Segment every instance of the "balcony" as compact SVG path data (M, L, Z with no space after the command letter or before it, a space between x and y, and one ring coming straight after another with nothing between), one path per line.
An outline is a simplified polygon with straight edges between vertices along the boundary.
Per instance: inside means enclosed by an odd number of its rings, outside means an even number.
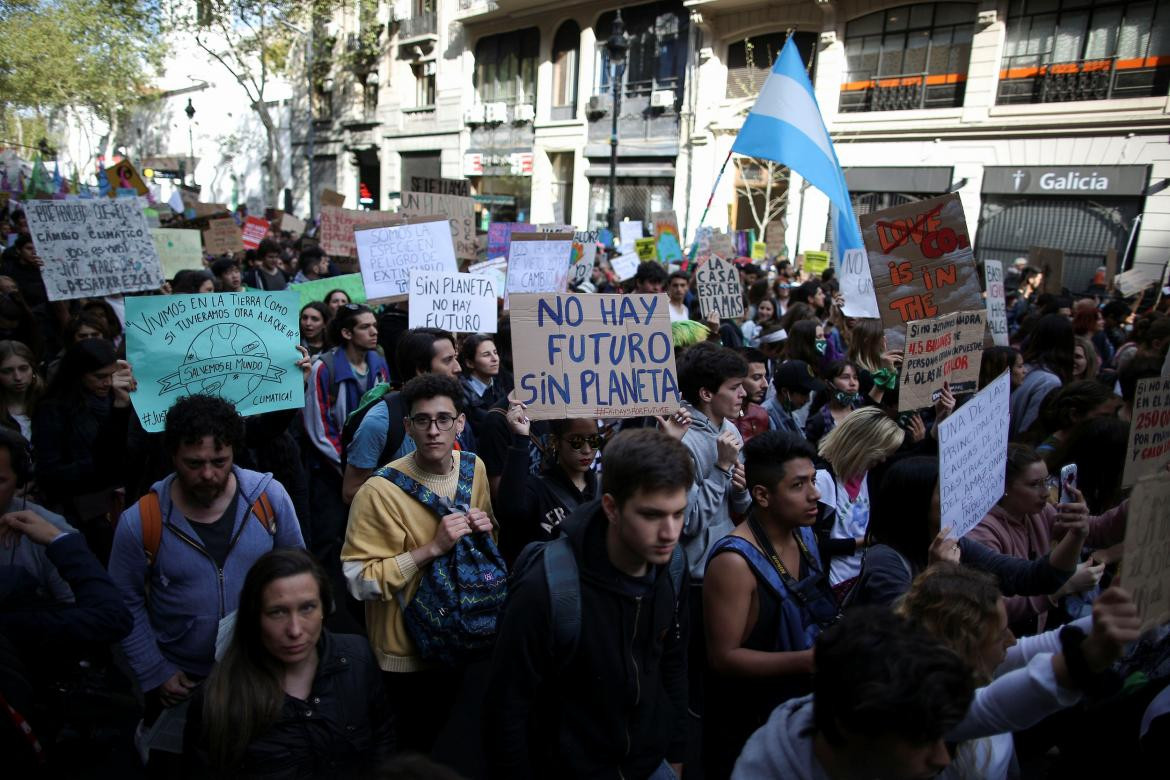
M1170 62L1164 57L1129 58L1121 59L1116 57L1049 64L1041 64L1048 58L1043 54L1005 57L1000 74L997 101L999 105L1118 99L1165 96L1170 82Z
M430 12L416 13L411 18L402 20L398 30L399 43L427 38L437 38L437 16L435 10Z
M918 73L893 75L852 81L842 85L839 107L841 113L944 108L962 106L966 78L966 74L936 74Z

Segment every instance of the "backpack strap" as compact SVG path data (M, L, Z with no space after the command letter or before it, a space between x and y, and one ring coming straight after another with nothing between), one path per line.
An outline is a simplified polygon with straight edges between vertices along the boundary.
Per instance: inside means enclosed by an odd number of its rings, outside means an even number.
M387 479L420 503L431 510L440 518L455 511L466 511L469 506L476 460L474 454L465 452L460 455L459 473L454 504L396 468L387 465L377 470L374 475Z
M567 536L561 536L543 544L543 561L548 592L555 652L563 669L575 654L581 632L581 598L578 566Z
M142 496L137 503L140 519L144 552L148 566L153 566L161 542L162 528L162 522L161 507L158 494L152 490Z
M269 498L266 492L262 492L252 506L250 511L254 514L270 536L275 536L277 528L276 522L277 518L276 514Z

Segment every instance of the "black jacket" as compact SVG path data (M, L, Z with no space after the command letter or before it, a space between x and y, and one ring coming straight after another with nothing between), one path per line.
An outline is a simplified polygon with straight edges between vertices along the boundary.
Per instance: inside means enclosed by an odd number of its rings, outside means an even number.
M637 584L611 566L606 551L605 534L608 523L598 500L582 506L561 525L574 550L580 573L582 619L577 647L571 658L558 657L551 629L549 594L541 557L510 586L508 605L501 619L486 699L489 710L484 713L485 743L492 775L501 778L647 778L663 761L682 762L686 748L687 726L687 577L676 596L666 566L656 567L647 580L645 595L636 596Z
M248 746L242 763L235 771L227 773L215 772L209 768L206 738L202 726L202 689L196 694L189 709L184 742L192 777L333 778L352 777L375 766L393 751L393 725L383 689L381 675L366 639L358 635L336 634L324 630L318 644L319 663L308 700L302 701L286 695L278 721Z
M504 471L499 484L495 513L500 525L500 545L502 554L509 563L515 560L524 546L533 541L547 541L553 538L560 523L581 505L596 498L597 476L593 471L586 472L586 488L584 492L579 491L562 469L554 465L537 476L531 473L528 442L526 437L515 437L508 451Z
M121 487L125 481L126 449L131 407L119 408L111 407L107 415L101 418L84 405L64 400L46 399L39 404L33 420L33 449L36 460L36 476L38 487L47 499L66 507L66 515L74 516L71 498L109 488Z

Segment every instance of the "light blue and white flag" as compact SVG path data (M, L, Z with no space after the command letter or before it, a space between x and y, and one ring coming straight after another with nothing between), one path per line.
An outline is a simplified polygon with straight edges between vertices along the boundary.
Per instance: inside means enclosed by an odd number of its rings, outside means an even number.
M838 263L846 250L862 248L863 243L851 203L845 179L814 94L813 88L791 36L784 46L742 127L732 148L734 153L775 161L792 169L828 196L833 208L834 248Z

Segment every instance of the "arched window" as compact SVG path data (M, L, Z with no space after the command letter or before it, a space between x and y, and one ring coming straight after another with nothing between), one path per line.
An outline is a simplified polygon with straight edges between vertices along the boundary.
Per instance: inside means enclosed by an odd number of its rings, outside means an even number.
M553 92L552 97L553 119L570 119L576 114L580 29L575 22L570 20L561 25L554 37L552 53L553 69Z
M840 97L839 111L848 112L955 107L962 105L976 14L976 3L940 2L903 6L869 14L847 23L845 31L846 74Z

